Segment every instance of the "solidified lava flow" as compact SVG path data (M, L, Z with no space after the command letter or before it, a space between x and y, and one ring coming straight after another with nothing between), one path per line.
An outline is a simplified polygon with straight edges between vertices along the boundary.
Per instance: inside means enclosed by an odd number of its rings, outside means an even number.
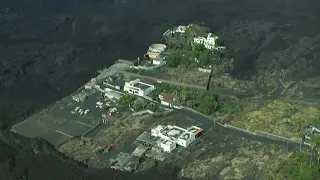
M29 140L9 134L8 129L15 123L21 121L26 117L69 94L82 85L100 69L110 66L117 58L134 59L142 55L150 44L161 41L161 35L168 28L174 25L196 23L208 27L219 35L228 47L229 54L235 58L235 66L233 74L239 78L247 78L255 74L283 68L288 69L287 78L294 80L319 76L320 38L320 26L316 26L320 21L320 2L311 0L301 1L297 0L285 1L272 0L266 1L248 0L244 1L230 0L151 0L112 1L108 0L61 0L51 1L29 0L1 0L0 6L0 125L2 129L0 145L0 179L36 179L40 178L49 179L100 179L108 177L116 179L129 179L143 176L109 170L92 170L78 166L62 157L44 142L36 140ZM176 179L175 167L169 170L153 170L143 175L147 177L157 177L164 179Z

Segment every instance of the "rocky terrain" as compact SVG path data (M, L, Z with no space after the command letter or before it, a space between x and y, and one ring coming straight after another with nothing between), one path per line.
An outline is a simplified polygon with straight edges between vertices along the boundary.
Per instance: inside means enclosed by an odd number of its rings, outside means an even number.
M211 31L217 33L227 45L231 55L235 58L235 67L233 75L242 78L248 78L255 74L278 69L286 69L286 81L292 80L315 79L320 75L319 51L320 43L319 33L320 9L320 2L312 0L301 1L297 0L277 1L248 0L239 2L235 0L200 0L196 1L184 0L77 0L70 1L66 0L46 1L38 0L1 0L0 5L0 125L2 129L6 130L14 123L56 101L74 91L100 69L113 63L117 58L132 59L142 55L150 43L160 42L162 33L169 27L173 25L195 23L210 27ZM68 177L72 179L100 179L99 177L111 176L108 170L96 171L88 171L88 175L79 174L82 170L60 159L60 155L54 155L51 148L47 148L48 153L36 154L30 145L25 145L29 140L13 143L14 139L20 139L4 132L1 136L0 163L1 178L8 179L23 179L23 176L33 179L44 176L48 179L64 179ZM120 180L125 178L126 174L113 172ZM60 177L53 177L54 171L59 171ZM27 164L34 159L34 165Z

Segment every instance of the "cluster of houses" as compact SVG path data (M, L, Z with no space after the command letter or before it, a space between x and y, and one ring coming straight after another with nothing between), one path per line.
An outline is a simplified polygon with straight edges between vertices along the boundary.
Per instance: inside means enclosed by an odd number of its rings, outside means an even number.
M160 148L162 152L170 153L174 150L179 146L183 147L187 147L201 135L203 131L203 129L199 127L193 126L190 127L186 129L177 126L173 126L167 125L168 126L160 125L160 124L151 129L150 136L145 134L149 134L146 132L140 135L137 139L138 142L142 142L145 145L151 146L156 149Z
M125 83L124 88L124 92L143 97L149 99L148 96L150 93L156 89L156 84L160 83L162 82L158 82L152 79L145 78L143 79L136 79L132 81L128 82ZM158 96L160 100L161 104L171 107L173 107L174 103L174 102L176 99L176 95L168 93L162 93L158 95Z
M165 56L163 54L167 47L165 44L151 44L148 49L146 55L145 53L145 58L147 58L151 60L153 65L155 65L159 66L165 64Z
M97 91L101 93L103 98L105 99L105 103L101 102L100 101L96 103L96 107L102 109L106 107L110 110L102 115L103 119L103 123L106 123L110 121L114 121L118 117L117 112L110 104L116 104L119 99L126 93L141 97L152 101L153 100L149 95L156 89L156 85L161 82L156 81L152 79L148 78L139 79L139 78L126 82L123 78L123 74L117 74L110 77L103 81L102 86L101 86L96 83L88 82L90 83L85 84L84 89L77 94L72 96L73 100L79 103L85 101L90 95L92 91L91 90ZM166 105L164 106L174 107L174 102L176 99L176 95L168 93L162 93L158 95L160 100L161 104Z
M151 136L157 137L161 138L157 141L157 145L165 152L170 153L175 149L176 149L177 145L184 147L186 147L192 143L203 131L203 129L195 126L189 127L188 129L184 129L180 127L176 126L169 126L171 125L164 126L162 125L158 125L152 129L151 130Z
M218 39L218 36L214 36L212 33L208 33L206 37L195 37L193 38L193 42L199 44L203 44L205 47L206 48L210 50L218 49L220 50L225 48L226 47L222 46L216 44L216 40ZM181 25L177 27L174 27L166 31L163 35L165 37L184 34L186 31L189 26L190 28L190 25L186 26L183 26Z

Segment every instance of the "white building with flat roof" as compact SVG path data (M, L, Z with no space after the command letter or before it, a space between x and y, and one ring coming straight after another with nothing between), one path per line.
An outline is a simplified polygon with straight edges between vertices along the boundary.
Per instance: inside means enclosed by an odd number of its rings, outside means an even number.
M116 91L105 91L104 96L108 98L109 99L114 99L119 100L123 95Z
M177 143L174 142L174 141L162 139L158 142L158 146L161 147L164 152L170 153L177 147Z
M165 126L158 124L160 125L158 125L151 129L151 136L158 137L159 137L160 132L165 128Z
M194 38L194 43L201 44L203 44L205 47L206 48L210 50L216 49L215 48L215 42L218 37L217 36L213 36L212 33L209 33L206 38L204 37L198 37Z
M145 96L149 95L155 88L155 84L145 82L139 79L135 79L135 80L129 82L125 82L124 91L128 93L144 97Z
M182 128L177 126L172 126L168 125L166 126L160 125L158 125L151 129L151 136L158 137L160 138L160 142L158 144L163 150L163 151L167 152L171 151L176 148L176 145L186 147L192 143L198 136L203 130L204 129L194 126L190 127L187 129ZM174 143L175 145L171 144Z

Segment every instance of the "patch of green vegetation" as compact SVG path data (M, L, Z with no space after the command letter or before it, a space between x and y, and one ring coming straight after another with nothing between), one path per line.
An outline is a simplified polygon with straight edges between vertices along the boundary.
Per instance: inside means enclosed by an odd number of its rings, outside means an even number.
M135 100L133 106L133 110L135 111L139 111L144 110L147 106L147 105L146 101L142 99L137 99L139 100Z
M203 44L198 44L193 42L194 37L206 37L210 29L192 24L187 27L186 32L182 36L169 38L167 42L169 50L170 49L174 51L166 57L167 65L170 67L176 68L180 65L186 67L202 67L212 65L219 65L221 61L220 60L222 52L217 50L207 50ZM220 46L224 43L218 38L215 43Z
M190 88L173 86L165 83L162 83L157 85L155 90L153 93L153 97L156 101L160 102L158 95L159 94L163 92L167 93L171 93L177 95L176 105L180 105L192 108L204 114L209 115L214 114L212 113L218 112L222 114L231 114L236 113L242 111L242 106L236 102L228 102L219 100L218 96L212 92L203 90L198 90L192 89Z
M318 151L320 151L320 135L314 134L315 135L311 135L310 140L312 147L316 149Z
M200 98L201 102L198 108L197 109L202 113L208 115L212 114L218 110L219 103L218 100L218 96L214 94L210 93L203 93Z
M124 107L130 105L128 104L133 104L136 99L136 97L132 95L128 94L126 94L120 98L118 102L118 104L120 107Z
M166 56L166 58L165 58L167 66L174 68L177 68L183 60L183 57L180 51L175 51Z
M255 130L259 130L271 133L289 138L293 140L300 141L301 137L301 132L305 126L316 121L320 114L320 110L316 108L308 106L290 103L278 100L269 103L265 106L261 108L254 111L250 111L241 117L241 121L238 120L231 123L240 126L253 131Z
M308 154L301 152L294 152L290 157L287 163L287 167L286 172L289 180L314 180L319 179L320 175L320 170L318 166L313 164L310 165L310 158Z
M224 114L235 114L242 111L243 109L243 108L241 104L237 102L226 101L224 102L219 103L218 112Z

